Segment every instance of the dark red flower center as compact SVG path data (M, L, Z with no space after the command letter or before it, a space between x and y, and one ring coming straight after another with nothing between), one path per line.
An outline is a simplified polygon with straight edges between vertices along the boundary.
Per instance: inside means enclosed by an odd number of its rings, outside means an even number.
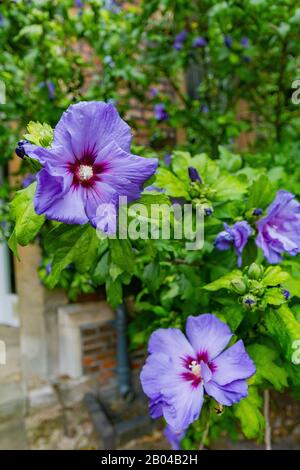
M187 370L181 373L181 377L186 381L191 382L192 387L195 388L199 386L203 382L203 378L201 372L201 363L207 364L212 373L216 368L214 364L208 360L208 356L206 352L201 352L203 353L198 353L196 358L189 356L183 358L183 366Z

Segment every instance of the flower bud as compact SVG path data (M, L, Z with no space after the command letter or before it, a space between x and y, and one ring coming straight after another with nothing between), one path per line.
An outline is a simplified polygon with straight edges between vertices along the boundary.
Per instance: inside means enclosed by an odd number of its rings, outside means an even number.
M201 185L203 182L196 168L192 167L188 167L188 171L189 177L192 182L196 182L197 180Z
M256 302L256 298L252 295L250 294L248 294L243 297L243 304L245 308L250 310L251 309L255 306Z
M264 213L263 212L261 208L255 208L252 213L252 215L256 216L260 216Z
M21 158L23 159L25 155L24 144L28 143L27 142L26 140L22 140L20 141L19 141L15 150L16 155Z
M289 290L285 289L282 289L282 293L285 299L285 300L289 300L291 295Z
M252 263L249 268L248 270L248 274L249 278L258 280L262 275L262 267L255 263Z
M244 279L236 279L231 281L231 289L236 293L241 295L245 294L247 288L246 283L242 280Z

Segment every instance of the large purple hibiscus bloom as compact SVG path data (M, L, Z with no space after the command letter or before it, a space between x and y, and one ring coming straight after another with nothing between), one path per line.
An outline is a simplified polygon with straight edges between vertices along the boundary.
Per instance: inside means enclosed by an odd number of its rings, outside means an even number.
M188 317L186 327L187 339L181 331L175 328L157 330L150 337L148 348L149 355L141 373L141 381L144 392L150 398L150 413L153 419L163 415L167 423L174 432L182 432L194 421L199 417L204 399L204 391L220 403L229 406L239 401L248 395L248 388L246 380L255 373L255 366L245 350L242 339L224 351L232 336L229 327L211 314L203 314L196 317Z
M293 194L283 190L278 191L274 200L267 210L267 215L257 222L258 235L256 239L256 243L263 251L269 263L274 264L282 261L282 253L285 252L293 256L300 252L300 205Z
M113 105L102 102L82 102L71 106L63 114L54 131L54 138L51 148L45 148L29 144L25 144L24 148L27 155L40 161L44 166L37 176L37 188L34 201L35 210L39 214L44 214L49 219L60 221L69 224L84 224L90 222L95 228L102 219L101 207L107 206L113 209L118 208L119 196L126 196L131 201L139 198L145 181L155 173L157 166L157 160L143 158L129 153L132 139L129 126L120 117Z
M252 236L253 231L249 224L245 221L236 222L231 228L228 224L224 223L224 231L220 232L217 236L214 242L215 247L219 250L222 251L228 250L233 244L238 260L238 266L240 267L242 263L242 253L244 248L247 243L249 236Z

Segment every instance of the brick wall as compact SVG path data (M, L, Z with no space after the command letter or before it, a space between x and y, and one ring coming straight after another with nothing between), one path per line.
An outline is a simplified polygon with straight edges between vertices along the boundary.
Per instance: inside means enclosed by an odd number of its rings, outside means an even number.
M103 325L89 325L81 327L82 355L83 374L95 377L99 381L100 390L115 387L117 382L116 368L117 364L116 352L117 350L117 341L114 321L110 321ZM135 382L135 376L139 375L140 370L144 363L145 357L145 350L142 348L130 352L130 360L133 382Z

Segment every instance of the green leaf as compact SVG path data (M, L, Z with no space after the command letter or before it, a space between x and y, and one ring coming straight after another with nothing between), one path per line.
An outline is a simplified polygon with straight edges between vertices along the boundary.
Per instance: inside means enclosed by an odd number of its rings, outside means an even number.
M131 244L128 240L124 239L109 239L109 246L110 250L111 260L124 271L127 272L132 273L134 266L134 255Z
M194 156L191 160L191 166L195 167L203 180L205 184L211 184L215 182L219 175L220 171L219 167L216 161L210 159L206 154L202 153Z
M265 421L263 416L261 412L262 404L262 399L259 395L257 389L252 386L249 389L249 393L247 397L243 399L237 404L233 406L234 413L236 417L240 420L241 426L242 431L248 439L254 439L262 437L265 425Z
M278 309L268 309L265 314L265 322L267 330L271 336L275 338L279 343L286 358L291 362L295 350L294 348L295 342L300 339L300 323L296 319L293 313L285 303Z
M249 189L249 197L247 205L248 208L260 208L264 209L271 203L274 197L275 191L273 186L268 177L262 174L259 178L254 181Z
M223 175L210 187L215 193L212 198L217 201L232 200L240 199L247 190L247 184L245 178L240 178L230 175Z
M281 390L288 385L287 380L287 373L284 368L275 363L278 358L278 352L264 345L260 344L253 344L247 348L248 353L253 360L255 364L256 368L256 373L249 381L249 383L256 385L262 384L265 380L269 382L273 385L276 390Z
M154 260L146 266L145 265L143 279L148 288L150 292L154 292L159 288L160 284L160 268L159 264L157 260Z
M33 200L37 183L33 183L26 188L17 192L14 198L10 204L11 215L15 222L14 229L9 241L9 245L13 252L18 256L17 251L17 244L25 246L34 240L45 220L44 216L37 215L34 209Z
M286 301L281 288L271 288L267 289L263 297L262 301L262 305L265 309L268 305L279 306L285 303Z
M122 283L118 280L113 281L110 277L106 282L106 289L107 299L112 308L116 308L121 304L123 300Z
M226 147L222 146L218 147L220 154L220 164L221 168L226 170L229 172L233 172L237 171L241 168L242 164L242 160L240 156L229 151Z
M188 185L190 182L190 180L188 172L188 167L193 165L191 157L189 153L188 152L178 151L174 151L172 154L172 169L176 175L181 179L179 180L185 181Z
M186 199L190 199L186 186L183 182L172 173L168 170L163 168L159 168L156 178L155 184L160 188L164 189L166 194L173 197L182 197Z
M271 266L267 268L264 274L262 281L261 281L264 286L276 286L288 280L290 277L289 273L282 271L281 267L277 265L275 266Z
M34 144L44 147L48 147L51 145L53 138L53 131L50 125L46 123L35 122L31 121L27 127L28 133L24 135L25 139Z
M245 309L241 305L236 302L235 301L232 305L225 306L222 310L222 314L227 323L231 330L231 331L235 332L241 323L246 313Z
M61 271L66 268L69 264L74 263L77 270L81 273L89 271L95 262L99 246L101 242L98 238L95 229L89 225L65 225L61 224L49 233L45 240L45 245L49 251L54 253L51 272L48 279L49 287L52 288L56 285L59 280Z
M230 289L232 281L243 281L242 274L239 270L235 270L231 272L212 282L204 286L203 285L203 289L210 291L217 291L224 288L226 289Z

